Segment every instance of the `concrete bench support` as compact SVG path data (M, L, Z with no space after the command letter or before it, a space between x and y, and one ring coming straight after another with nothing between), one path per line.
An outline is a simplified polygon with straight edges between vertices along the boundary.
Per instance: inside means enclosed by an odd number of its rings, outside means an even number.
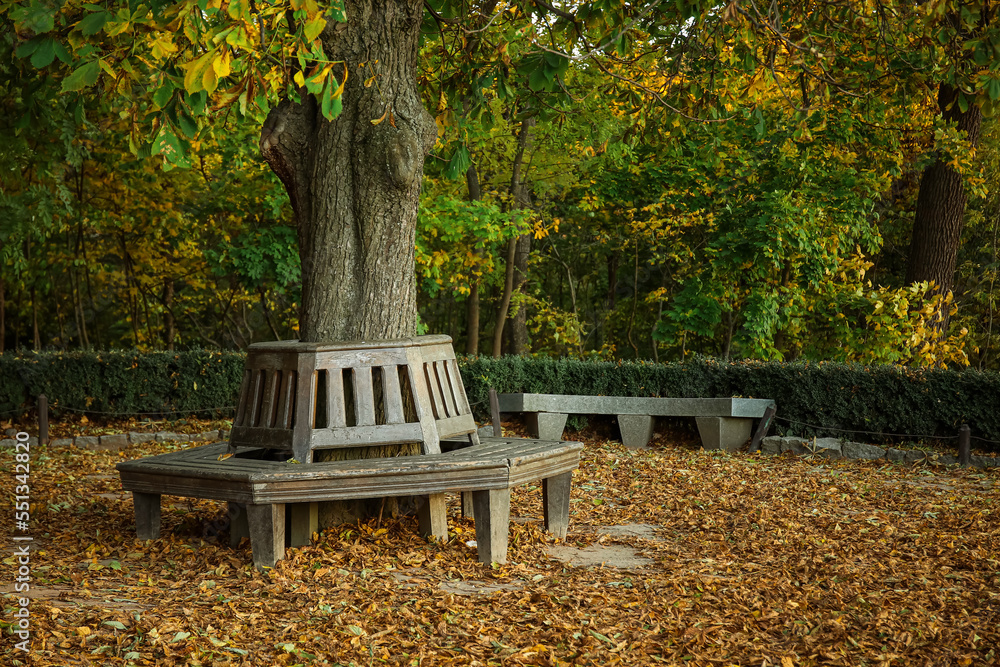
M711 450L736 451L750 438L752 423L751 419L716 417L698 417L696 419L704 450Z
M634 449L646 446L652 435L654 418L660 416L696 418L704 449L732 451L739 448L750 436L753 420L762 418L765 412L774 402L768 399L724 398L664 398L560 395L519 393L499 395L499 407L501 412L524 413L529 433L540 439L561 439L568 414L609 414L617 417L623 444L627 447Z
M568 414L551 412L531 412L526 415L526 425L529 432L533 437L542 440L561 440L564 429L568 418Z

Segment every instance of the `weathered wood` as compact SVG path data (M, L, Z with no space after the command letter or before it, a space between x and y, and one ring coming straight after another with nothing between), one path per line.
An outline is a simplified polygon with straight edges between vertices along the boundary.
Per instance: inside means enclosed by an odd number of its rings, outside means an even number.
M136 524L137 536L139 540L158 539L160 535L161 509L161 495L153 493L145 493L133 491L133 500Z
M280 398L277 411L276 427L282 429L288 429L292 428L294 415L296 390L296 375L294 371L279 371L282 375L280 390Z
M449 416L446 411L442 394L434 363L423 363L423 376L429 390L434 416L436 420L440 420L447 419Z
M284 508L290 504L288 537L293 545L306 543L314 530L310 504L318 501L403 496L431 496L420 525L431 534L442 537L448 534L442 494L453 492L472 492L473 512L477 519L477 540L481 546L480 557L485 562L505 562L510 487L542 478L548 528L563 536L568 522L568 497L571 471L578 466L581 443L485 438L479 444L435 455L297 464L263 458L265 450L241 449L236 456L219 462L218 456L228 449L223 442L118 464L123 488L141 497L157 497L161 494L223 500L248 506L247 514L258 513L257 529L248 528L255 555L260 542L265 553L254 560L260 566L273 565L275 529L262 507ZM149 508L151 503L137 504L137 528L141 519L138 507ZM285 526L282 517L281 535L284 540Z
M324 371L327 375L328 428L341 428L346 426L346 408L345 395L343 381L343 372L338 369L330 369Z
M318 532L318 502L313 502L304 503L286 504L286 513L288 517L288 542L291 547L305 546L311 544L312 534Z
M759 450L763 439L767 434L769 430L776 412L776 406L773 404L768 406L761 418L750 445L749 452L752 453Z
M285 543L285 504L268 504L264 505L250 504L247 508L249 530L254 566L260 569L274 566L276 562L284 557Z
M445 494L441 493L422 497L418 502L418 517L420 533L424 536L430 536L441 541L448 541L448 531Z
M447 373L446 363L443 361L435 361L433 364L434 370L443 399L444 410L449 418L458 416L458 411L456 407L451 381Z
M239 392L239 401L237 407L237 413L233 423L233 427L244 426L244 421L250 401L247 393L250 389L250 383L253 373L249 368L245 368L243 378Z
M390 366L381 366L385 419L387 424L401 424L405 422L405 416L399 377L398 366L392 365Z
M545 526L556 538L565 539L568 532L572 470L564 473L543 479L543 502Z
M489 400L491 419L494 437L498 438L502 437L502 429L500 417L499 401L496 390L490 387L489 392Z
M278 383L280 382L279 371L269 369L264 371L265 379L262 405L259 426L269 429L273 427L277 406L277 398L279 394L279 390Z
M375 426L375 413L372 374L372 367L357 367L352 369L354 384L354 392L356 427Z
M510 500L509 488L490 490L473 490L473 500L476 519L475 526L479 562L505 564L507 559Z

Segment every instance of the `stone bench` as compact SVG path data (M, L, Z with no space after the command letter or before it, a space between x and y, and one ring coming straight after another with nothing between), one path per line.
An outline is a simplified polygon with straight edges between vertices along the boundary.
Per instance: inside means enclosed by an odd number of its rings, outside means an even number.
M481 443L438 454L303 464L288 462L286 453L276 461L273 452L257 448L239 448L232 458L218 460L230 447L223 442L116 464L125 490L133 494L138 539L158 539L160 532L160 498L165 495L228 501L232 519L231 539L238 544L240 537L249 536L255 567L271 567L283 557L286 546L306 545L317 528L317 503L322 501L407 496L423 497L418 513L421 533L447 540L447 525L444 494L450 492L472 492L479 561L506 563L511 487L542 479L545 525L556 537L564 538L568 528L571 478L583 447L582 443L482 437Z
M762 418L768 407L774 405L774 401L766 399L730 398L664 398L566 395L523 393L499 394L499 408L502 413L525 413L529 431L535 437L546 440L557 440L561 438L569 414L608 414L617 416L624 446L635 449L647 445L652 435L653 418L658 416L681 417L695 417L704 449L733 451L743 445L750 436L753 420Z

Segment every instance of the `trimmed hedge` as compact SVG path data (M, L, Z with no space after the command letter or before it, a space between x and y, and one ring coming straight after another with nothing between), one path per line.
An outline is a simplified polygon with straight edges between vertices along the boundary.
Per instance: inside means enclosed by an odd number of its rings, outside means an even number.
M242 379L245 355L237 352L192 350L177 352L164 351L144 353L130 351L0 354L0 414L32 410L38 394L46 394L53 413L58 415L61 410L123 416L127 415L208 412L226 413L217 409L234 406Z
M463 377L470 401L478 411L488 410L488 389L492 386L500 393L516 392L591 395L771 398L778 404L776 430L783 434L849 437L851 431L866 435L869 440L911 440L919 436L953 437L963 423L969 424L974 437L1000 442L1000 373L973 370L927 369L832 363L721 362L707 358L680 363L620 362L599 362L564 359L505 358L497 359L479 357L463 361Z
M873 441L912 439L921 436L954 437L961 423L969 423L974 437L1000 442L1000 373L971 370L921 369L827 363L720 362L706 358L681 363L601 362L545 358L507 357L500 359L478 357L459 360L468 397L478 418L488 418L488 391L592 395L704 397L736 396L774 399L778 407L776 430L783 434L844 436ZM83 410L95 414L158 414L211 411L235 405L246 356L241 352L195 351L138 353L134 351L0 354L0 415L32 410L37 394L46 393L55 415L62 409Z

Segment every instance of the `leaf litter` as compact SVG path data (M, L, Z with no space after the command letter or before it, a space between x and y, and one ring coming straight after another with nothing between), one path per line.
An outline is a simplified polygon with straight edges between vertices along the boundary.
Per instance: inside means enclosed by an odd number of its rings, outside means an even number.
M113 471L116 461L175 449L183 443L147 443L120 453L38 448L31 467L32 551L31 654L16 651L12 635L0 647L0 664L52 666L77 665L235 666L278 665L781 665L997 665L1000 642L1000 473L878 463L706 452L657 440L651 449L633 451L596 437L584 436L587 446L572 488L570 533L563 543L543 532L541 485L523 486L512 493L508 565L490 567L476 561L474 523L461 517L459 498L449 498L449 541L440 544L419 537L415 518L403 517L327 529L263 574L252 567L248 542L230 549L223 503L164 496L161 540L136 541L132 504ZM552 547L631 549L643 564L574 566L551 557ZM17 564L6 554L0 562L4 633L9 635ZM12 498L16 481L11 474L0 478L0 489ZM0 514L0 529L13 535L13 511Z

